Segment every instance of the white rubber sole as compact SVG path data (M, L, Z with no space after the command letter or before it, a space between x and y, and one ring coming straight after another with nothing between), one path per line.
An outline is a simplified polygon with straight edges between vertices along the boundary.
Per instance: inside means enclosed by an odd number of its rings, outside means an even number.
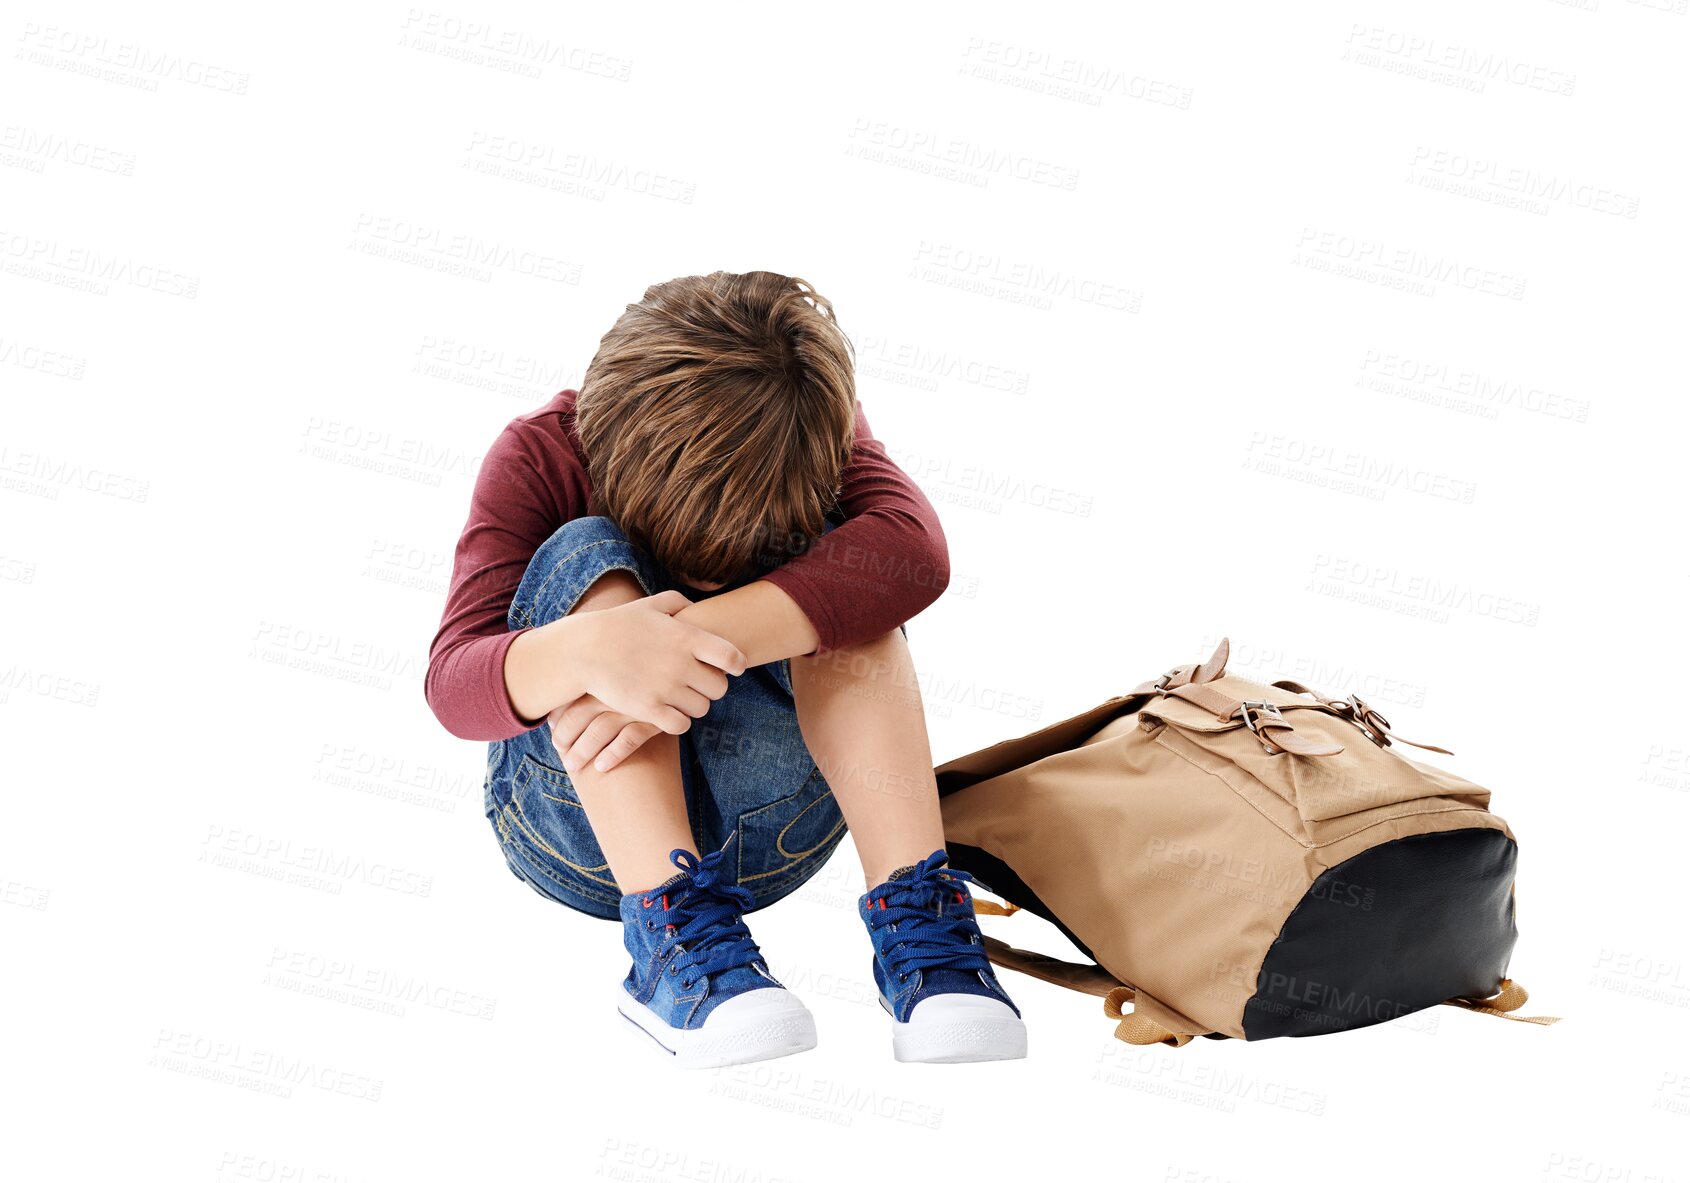
M1027 1051L1026 1026L1010 1007L997 999L967 994L939 994L917 1003L908 1022L894 1022L893 1050L896 1061L924 1063L965 1063L1025 1058Z
M784 988L757 988L729 999L714 1008L700 1028L675 1029L618 985L618 1012L637 1030L636 1037L673 1057L674 1066L685 1068L714 1068L777 1058L812 1049L818 1044L814 1018L802 1002Z

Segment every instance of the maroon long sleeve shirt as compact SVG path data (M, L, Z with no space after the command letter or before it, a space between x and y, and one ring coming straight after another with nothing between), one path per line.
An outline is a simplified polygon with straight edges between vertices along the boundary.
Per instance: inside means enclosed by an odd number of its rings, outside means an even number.
M461 738L492 741L514 737L530 728L510 703L503 674L506 651L523 629L508 631L506 614L531 557L561 524L588 513L590 487L574 423L575 390L564 390L542 407L512 420L489 449L478 475L467 522L456 548L453 574L441 625L431 645L425 688L428 704L448 731ZM845 647L886 634L928 606L944 591L949 575L947 548L937 515L920 488L893 462L872 434L859 403L852 451L844 472L839 502L846 521L814 542L807 551L762 576L795 600L820 636L819 651Z

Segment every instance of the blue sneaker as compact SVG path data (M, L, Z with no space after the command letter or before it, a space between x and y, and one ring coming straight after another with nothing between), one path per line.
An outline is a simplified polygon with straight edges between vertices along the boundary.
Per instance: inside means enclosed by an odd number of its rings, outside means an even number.
M1021 1058L1026 1055L1026 1030L1020 1014L998 982L985 949L965 884L972 878L964 871L944 868L946 853L940 849L915 866L903 868L859 898L859 912L868 928L875 952L874 975L882 1005L894 1019L894 1057L903 1062L952 1063Z
M774 1058L813 1048L817 1041L814 1020L807 1008L772 976L741 916L754 902L750 892L736 884L725 848L700 858L679 848L669 856L680 873L654 888L622 897L620 904L625 944L634 961L618 995L619 1012L683 1067L710 1068Z

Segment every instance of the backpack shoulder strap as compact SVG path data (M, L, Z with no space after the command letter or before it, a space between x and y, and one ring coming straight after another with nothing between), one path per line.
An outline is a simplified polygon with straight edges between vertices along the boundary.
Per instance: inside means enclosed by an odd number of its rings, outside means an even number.
M1182 1047L1198 1034L1208 1034L1206 1030L1173 1030L1168 1024L1189 1028L1192 1024L1164 1005L1121 982L1101 966L1076 963L1016 948L996 938L984 937L987 953L993 963L1062 987L1104 998L1104 1015L1118 1020L1115 1037L1133 1045L1165 1044L1175 1047ZM1133 1003L1132 1011L1123 1011L1123 1005Z
M984 936L987 955L994 964L1023 973L1051 984L1099 997L1105 997L1124 984L1100 966L1075 963L1014 947L994 937Z
M1104 998L1104 1015L1119 1020L1115 1035L1124 1042L1135 1045L1165 1044L1180 1048L1202 1031L1175 1031L1173 1027L1192 1027L1191 1023L1163 1003L1122 982L1099 965L1073 962L1014 947L995 937L983 936L988 956L993 963L1061 987ZM1495 996L1487 998L1464 997L1449 999L1443 1003L1499 1018L1545 1026L1560 1022L1559 1016L1526 1016L1514 1014L1530 997L1524 987L1504 977ZM999 905L992 901L976 899L976 911L982 914L1009 915L1020 909L1014 905ZM1131 1012L1122 1009L1126 1003L1134 1004Z

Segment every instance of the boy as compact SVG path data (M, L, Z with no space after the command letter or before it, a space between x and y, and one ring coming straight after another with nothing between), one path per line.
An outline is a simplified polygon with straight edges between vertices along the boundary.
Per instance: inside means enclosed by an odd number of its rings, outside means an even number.
M581 385L510 423L489 450L478 478L425 684L430 708L453 735L490 742L485 806L512 871L547 898L622 924L633 965L617 993L619 1012L682 1066L712 1067L782 1056L816 1045L813 1017L772 975L743 918L793 891L820 868L850 826L869 890L858 900L899 1061L952 1062L1023 1057L1025 1028L988 962L961 871L948 870L920 694L901 625L940 595L949 576L945 542L932 506L874 438L855 398L851 351L828 302L802 281L768 272L717 273L654 285L606 333Z

